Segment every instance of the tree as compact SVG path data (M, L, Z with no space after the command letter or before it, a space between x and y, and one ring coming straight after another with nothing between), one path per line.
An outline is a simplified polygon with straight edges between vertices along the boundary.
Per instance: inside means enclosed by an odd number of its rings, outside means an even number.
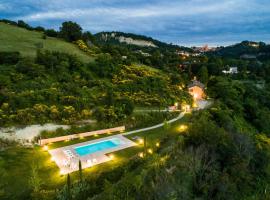
M70 200L71 200L71 181L69 173L67 176L67 199Z
M60 31L59 36L67 41L71 42L74 41L78 40L82 38L82 28L77 23L70 21L62 23L62 27L60 27Z
M114 64L114 60L110 54L101 54L97 57L96 62L97 63L90 67L94 68L92 70L96 72L96 74L100 76L101 77L110 77L116 72L117 68L118 67Z
M7 173L5 169L4 168L5 160L0 157L0 181L1 179L0 184L0 198L4 196L5 194L5 187L7 184L7 183L6 179L8 174Z
M18 20L18 23L17 23L19 27L20 27L31 30L32 28L33 30L33 28L22 20Z
M34 164L32 166L30 179L29 180L29 184L33 191L32 195L34 199L39 199L38 196L39 196L38 194L40 191L41 186L42 182L41 178L39 177L38 170L38 166Z
M83 182L83 180L82 167L81 160L79 160L79 170L80 182Z
M144 138L144 142L143 140L144 144L144 158L146 156L147 148L147 139L145 135Z
M167 130L170 128L170 125L167 120L164 120L163 127L166 131Z
M84 32L82 35L82 37L83 41L87 43L89 47L89 42L94 43L95 42L95 38L91 32L87 31L88 32Z
M202 83L207 84L208 80L208 70L206 66L202 66L199 71L198 74L199 79Z
M47 29L45 32L46 35L50 37L57 37L58 33L58 32L53 29Z

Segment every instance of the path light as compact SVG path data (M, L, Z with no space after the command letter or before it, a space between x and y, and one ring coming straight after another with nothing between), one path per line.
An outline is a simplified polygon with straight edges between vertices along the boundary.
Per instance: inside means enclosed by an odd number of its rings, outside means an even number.
M48 150L48 146L46 145L42 148L46 151Z
M140 154L139 152L139 157L143 158L144 156L145 155L141 152Z
M148 153L151 154L153 153L153 150L152 149L148 149Z
M144 140L143 139L139 139L139 144L143 144L144 142Z
M160 147L160 143L158 141L156 144L156 147Z
M182 132L186 131L188 127L186 126L188 125L182 125L179 127L179 131Z

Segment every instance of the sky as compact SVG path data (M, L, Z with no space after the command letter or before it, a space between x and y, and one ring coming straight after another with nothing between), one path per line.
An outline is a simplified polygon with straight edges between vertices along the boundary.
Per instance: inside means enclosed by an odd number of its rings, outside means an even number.
M127 32L149 36L168 43L172 43L185 46L199 46L207 44L211 46L229 45L246 40L270 42L270 0L0 0L0 18L15 20L23 20L33 26L43 26L47 28L51 28L58 29L63 21L74 21L81 25L83 29L95 33L102 31L120 31Z

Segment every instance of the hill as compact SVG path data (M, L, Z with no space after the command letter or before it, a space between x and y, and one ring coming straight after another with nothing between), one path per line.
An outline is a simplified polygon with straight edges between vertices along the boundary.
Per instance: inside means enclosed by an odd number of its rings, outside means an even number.
M57 38L48 37L45 39L43 39L43 32L32 31L26 30L26 29L11 25L0 22L0 51L16 51L20 52L23 56L30 57L35 57L37 48L40 48L51 51L57 51L65 53L70 53L75 54L78 58L84 62L88 62L93 60L93 58L82 51L77 47L71 43L66 42L61 39Z
M243 42L235 44L230 46L224 47L217 49L218 50L209 54L215 53L213 54L224 57L228 57L239 58L241 57L246 58L256 58L257 55L263 50L266 45L266 44L261 42L243 41Z
M117 32L101 32L96 34L95 35L96 41L101 44L116 44L127 45L144 48L165 48L173 50L184 50L182 49L188 50L192 50L190 49L185 47L181 47L177 45L169 44L154 39L143 35L139 35L131 33Z

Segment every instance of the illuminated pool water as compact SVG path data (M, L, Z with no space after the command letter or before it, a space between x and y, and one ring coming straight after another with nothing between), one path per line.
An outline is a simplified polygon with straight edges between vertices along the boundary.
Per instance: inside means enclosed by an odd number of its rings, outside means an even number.
M113 148L118 146L123 142L118 138L113 138L105 141L101 141L96 143L89 144L84 146L81 146L74 148L75 151L78 155L83 156L95 153L101 151Z

